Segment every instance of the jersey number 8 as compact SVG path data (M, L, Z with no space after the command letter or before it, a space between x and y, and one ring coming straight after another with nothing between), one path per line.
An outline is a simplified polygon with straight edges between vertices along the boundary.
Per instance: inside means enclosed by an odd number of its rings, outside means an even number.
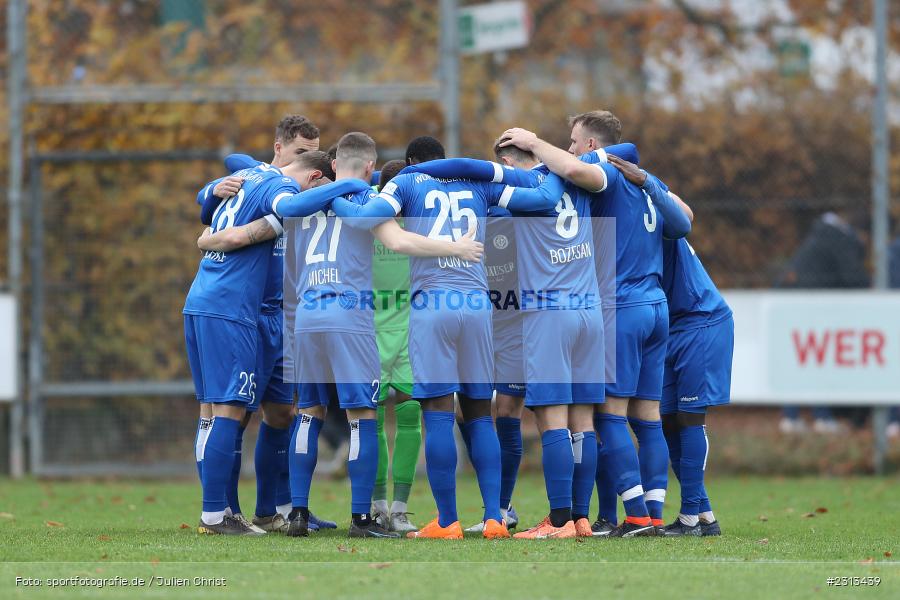
M233 226L238 212L244 200L245 192L242 187L236 195L227 200L222 201L215 211L212 218L213 230L214 233L229 228Z
M555 209L558 214L556 225L556 230L559 236L565 239L572 239L577 235L579 226L578 215L571 198L568 193L563 193L562 197L556 206Z

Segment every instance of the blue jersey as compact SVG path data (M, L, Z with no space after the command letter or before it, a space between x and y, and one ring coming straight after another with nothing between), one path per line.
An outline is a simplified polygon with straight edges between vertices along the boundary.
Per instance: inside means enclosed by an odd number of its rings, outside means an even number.
M374 332L374 295L372 289L372 260L374 239L370 230L344 226L343 220L328 208L302 218L291 220L288 233L295 256L296 264L300 266L296 284L298 302L295 320L295 331L338 331L358 333ZM350 202L363 205L377 194L370 189L343 197Z
M663 220L649 196L639 187L627 181L618 169L611 165L602 162L603 158L594 151L579 158L583 161L594 164L605 171L607 182L605 188L592 194L591 212L595 220L594 234L597 241L596 265L604 302L612 306L612 285L604 285L615 264L615 306L620 307L657 303L666 299L661 286L662 260ZM605 228L613 226L609 222L599 218L615 218L615 261L611 255L613 248L607 248L603 240Z
M283 277L285 246L286 242L282 228L274 214L268 216L269 222L278 234L273 246L273 251L268 270L268 274L263 294L261 313L268 314L276 314L281 311L283 303ZM266 164L241 154L234 154L227 157L225 163L230 172L247 169ZM198 195L198 204L204 204L211 195L214 187L222 178L208 184Z
M594 247L591 223L590 194L567 182L564 190L553 208L522 213L513 212L518 246L518 272L521 307L522 311L593 308L601 304L594 264ZM539 165L530 171L533 187L539 184L550 174L545 165ZM504 171L504 182L510 175L515 183L523 183L515 171ZM510 206L515 207L515 193L503 196L509 199Z
M489 206L496 205L506 186L494 183L456 179L440 180L423 173L399 174L383 187L379 196L390 204L396 213L404 217L405 226L408 230L433 239L452 241L461 237L473 226L477 226L475 238L483 244L485 237L485 220ZM423 290L488 291L488 286L483 262L473 263L454 257L410 257L411 293Z
M668 301L670 327L670 332L690 330L714 324L730 316L732 312L712 281L695 252L685 238L675 240L663 240L663 255L664 263L662 285Z
M489 208L486 227L484 263L492 301L495 309L493 313L494 320L515 318L519 308L518 301L519 293L518 284L516 236L512 215L508 210L497 206L493 206Z
M188 294L183 312L187 314L218 317L240 322L255 328L269 274L269 265L273 252L274 242L250 245L230 252L207 251L200 262L199 269ZM246 225L273 212L273 204L281 197L292 196L300 191L299 185L293 179L283 176L279 169L266 165L238 171L235 175L245 178L241 190L229 200L221 202L212 217L211 227L214 233L234 226Z

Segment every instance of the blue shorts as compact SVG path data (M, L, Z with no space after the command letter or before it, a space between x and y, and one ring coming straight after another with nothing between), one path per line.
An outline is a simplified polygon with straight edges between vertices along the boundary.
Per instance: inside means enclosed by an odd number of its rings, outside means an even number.
M380 387L380 364L375 334L323 331L296 331L294 336L296 368L300 383L298 387L299 402L297 407L327 406L335 393L342 409L375 409Z
M494 373L494 388L497 393L515 397L525 397L525 383L523 351L522 313L517 313L513 316L505 316L499 319L496 312L493 319Z
M523 324L524 345L529 349L525 359L525 369L527 385L525 403L526 407L578 404L599 404L605 401L604 369L602 363L596 358L604 355L604 332L602 311L599 307L595 309L530 311L524 313Z
M473 399L491 400L493 393L493 356L492 317L489 301L483 308L473 308L465 302L460 308L436 307L431 304L411 309L409 329L409 353L413 376L413 399L425 399L439 397L457 392Z
M283 313L280 311L276 313L260 313L257 323L258 344L256 380L258 393L255 402L248 406L248 410L252 412L257 410L261 402L267 402L292 405L294 386L285 382L284 378Z
M662 402L660 406L660 414L672 414L678 412L689 412L704 413L707 407L728 404L730 400L730 392L734 338L734 319L730 317L706 327L673 333L669 338Z
M656 303L607 309L603 310L606 332L615 332L615 344L607 344L606 350L607 370L606 394L610 396L660 401L661 397L668 332L668 306L666 301ZM611 371L614 367L614 377Z
M222 318L184 314L185 339L189 364L198 401L204 403L234 403L250 405L255 399L257 386L256 377L257 332L252 326Z

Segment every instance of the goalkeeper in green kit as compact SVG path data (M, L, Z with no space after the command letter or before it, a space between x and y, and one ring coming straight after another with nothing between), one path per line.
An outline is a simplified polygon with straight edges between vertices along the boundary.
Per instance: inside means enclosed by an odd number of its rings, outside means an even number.
M395 253L385 247L376 238L372 265L373 273L372 279L375 296L375 325L381 365L381 383L377 415L377 430L379 446L378 468L373 496L372 517L388 530L403 533L418 530L408 519L407 503L414 478L422 440L420 403L411 399L412 387L412 374L408 355L409 293L409 262L407 256ZM396 424L391 472L393 483L393 502L389 507L387 491L389 456L387 435L385 429L385 409L391 389L393 389ZM386 163L382 168L379 183L381 188L406 165L404 161L397 160Z

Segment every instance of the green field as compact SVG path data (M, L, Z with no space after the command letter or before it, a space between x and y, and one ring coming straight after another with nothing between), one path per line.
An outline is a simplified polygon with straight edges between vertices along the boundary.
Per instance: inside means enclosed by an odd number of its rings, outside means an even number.
M717 478L709 485L714 508L726 534L722 538L534 541L468 539L461 541L349 540L345 528L300 539L271 535L257 539L197 536L198 487L194 482L0 482L0 598L67 595L118 597L239 595L243 597L428 598L550 598L583 594L594 598L749 597L900 596L900 567L894 555L900 551L900 502L897 479L809 479ZM345 482L315 481L312 508L321 515L345 521L349 490ZM530 475L521 478L514 503L527 524L544 516L546 503L540 476ZM50 578L143 578L145 587L50 587ZM460 474L460 513L465 526L480 518L480 501L471 473ZM416 486L410 504L416 522L423 524L434 512L426 482ZM828 586L828 577L879 577L879 586ZM249 480L241 488L245 510L252 509L254 490ZM194 585L194 577L226 579L226 586ZM43 580L41 588L16 586L16 576ZM669 497L668 521L677 510L677 484ZM187 578L182 588L154 578Z

